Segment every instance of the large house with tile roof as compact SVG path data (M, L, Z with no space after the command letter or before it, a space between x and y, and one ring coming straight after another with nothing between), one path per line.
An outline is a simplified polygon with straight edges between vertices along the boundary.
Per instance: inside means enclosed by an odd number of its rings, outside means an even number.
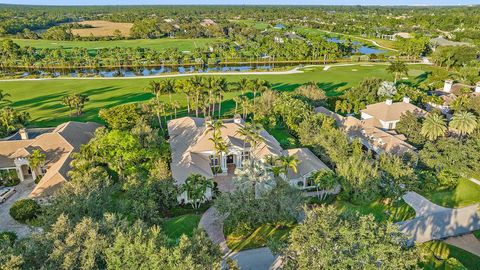
M223 120L224 127L220 130L222 138L228 145L227 151L218 157L215 152L214 145L211 139L214 133L209 131L206 124L208 120L204 118L185 117L169 121L168 125L169 141L171 150L172 160L171 164L172 176L180 187L191 174L199 174L215 181L218 176L235 175L235 168L242 168L243 162L252 158L263 161L269 156L278 157L288 155L293 155L299 160L298 165L297 172L289 171L286 177L291 184L301 188L307 186L309 176L315 172L322 169L328 169L328 167L313 154L309 149L303 148L284 150L278 141L265 130L260 131L260 135L264 140L255 147L252 147L239 133L240 129L246 125L243 120L238 116L233 119ZM187 201L186 194L181 194L179 200ZM220 173L214 175L214 168L219 168ZM210 190L206 195L210 197Z
M333 118L335 121L337 126L347 135L350 140L359 139L363 146L377 154L388 153L398 155L400 156L406 153L413 153L417 150L415 147L406 142L406 136L399 134L392 130L384 130L382 125L379 125L379 122L373 121L369 118L365 120L358 119L353 116L343 116L333 112L323 107L315 108L316 113L320 113Z
M40 178L39 182L31 193L29 197L44 197L51 196L64 182L68 180L68 173L70 169L70 163L72 159L72 153L79 151L81 145L88 143L94 135L96 129L102 125L93 122L81 123L72 121L60 125L55 128L41 129L22 129L17 133L0 141L0 176L7 177L17 177L22 181ZM45 155L45 163L39 168L31 168L29 161L30 156L34 150L38 150Z
M426 115L426 111L410 103L410 99L408 97L404 97L402 102L394 102L390 99L388 99L384 102L374 103L376 104L367 105L365 109L361 110L361 120L368 122L369 125L385 130L394 130L402 115L408 112L412 112L420 116Z

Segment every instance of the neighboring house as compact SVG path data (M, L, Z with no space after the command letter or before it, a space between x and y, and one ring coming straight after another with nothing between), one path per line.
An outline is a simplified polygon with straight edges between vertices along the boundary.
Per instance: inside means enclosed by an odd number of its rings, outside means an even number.
M202 118L185 117L169 121L168 124L169 139L172 158L171 168L172 172L172 176L175 180L177 185L180 187L191 174L199 174L211 179L228 175L233 175L236 168L242 168L243 162L252 158L259 160L264 161L267 156L277 157L287 155L295 155L299 161L298 169L297 173L289 172L287 175L291 184L297 186L300 180L303 184L302 188L306 186L307 178L315 171L322 169L328 169L326 165L321 162L309 149L291 149L287 151L283 150L278 141L263 129L260 133L263 141L254 148L239 135L239 131L246 123L238 116L233 119L223 120L225 128L221 128L221 135L223 139L227 144L227 151L217 156L211 139L213 135L213 131L209 131L206 126L206 120ZM187 201L186 194L182 193L178 199L180 201ZM216 177L213 172L215 168L219 171ZM209 190L205 196L211 197L211 191Z
M398 134L394 131L386 131L381 129L376 126L374 121L366 120L360 120L352 116L345 117L335 113L323 107L316 107L315 112L334 118L338 127L345 132L350 140L359 139L363 146L377 154L380 154L385 152L401 156L406 153L413 153L417 150L415 147L406 142L406 138L403 134Z
M464 42L460 42L452 41L447 39L442 36L440 36L436 38L432 38L430 41L431 46L433 51L435 51L437 47L446 46L474 46L470 43Z
M410 99L408 97L404 97L402 102L394 102L390 99L388 99L384 102L377 103L375 104L367 105L365 109L361 110L361 119L368 123L368 125L379 128L385 130L395 130L396 125L399 121L401 116L407 112L417 113L420 116L426 115L426 111L410 103Z
M91 122L84 123L76 122L67 122L54 128L46 129L22 129L16 134L0 141L0 171L7 171L11 175L15 175L22 181L34 179L42 177L31 193L29 197L45 197L53 195L53 192L59 188L63 182L68 180L67 174L70 169L70 163L72 159L71 154L80 150L80 145L88 143L93 136L96 129L102 125ZM45 155L45 163L39 168L31 168L29 162L29 158L34 150L38 150Z
M452 80L445 80L443 88L440 88L430 92L430 94L439 97L441 100L441 104L437 104L430 101L427 105L427 109L431 110L432 109L438 109L444 114L448 115L451 111L451 105L459 95L464 94L461 92L465 89L468 89L468 91L473 91L469 94L474 95L480 95L480 82L477 83L476 86L472 86L464 84L456 83Z

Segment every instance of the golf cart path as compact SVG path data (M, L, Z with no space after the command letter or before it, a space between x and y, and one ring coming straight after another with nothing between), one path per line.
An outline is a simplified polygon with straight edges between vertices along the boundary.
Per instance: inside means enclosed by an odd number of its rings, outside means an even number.
M266 247L241 251L237 252L230 250L227 245L223 230L223 217L220 216L218 212L214 207L210 207L202 216L198 227L204 229L209 237L214 243L219 245L221 250L224 255L224 258L230 258L236 261L241 270L263 270L278 269L281 262L278 258L273 255L269 248Z
M415 218L405 221L396 223L401 231L409 237L409 245L416 243L422 243L434 240L438 240L468 234L476 230L480 230L480 223L479 204L476 204L461 208L445 208L432 203L422 196L414 192L409 192L402 197L406 203L413 207L417 212Z

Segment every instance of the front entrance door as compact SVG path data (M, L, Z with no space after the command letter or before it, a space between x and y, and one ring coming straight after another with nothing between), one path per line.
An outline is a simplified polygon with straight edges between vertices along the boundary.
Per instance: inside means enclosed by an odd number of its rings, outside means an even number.
M234 162L234 158L233 153L232 155L228 155L227 158L227 164L233 164Z

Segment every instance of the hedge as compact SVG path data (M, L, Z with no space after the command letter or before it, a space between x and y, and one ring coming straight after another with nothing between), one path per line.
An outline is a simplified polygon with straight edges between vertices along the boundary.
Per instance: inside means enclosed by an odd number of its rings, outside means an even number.
M40 205L35 201L31 199L23 199L18 201L13 204L9 211L10 215L16 220L20 222L24 222L28 220L32 219L36 217L40 210Z

